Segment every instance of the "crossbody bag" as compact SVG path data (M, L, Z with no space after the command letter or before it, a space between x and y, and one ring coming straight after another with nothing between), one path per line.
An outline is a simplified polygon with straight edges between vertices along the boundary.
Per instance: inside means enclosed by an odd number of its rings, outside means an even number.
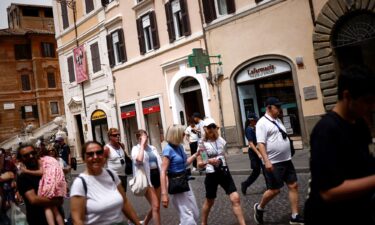
M290 145L291 156L293 157L295 153L295 149L293 143L293 142L285 131L280 128L276 122L271 120L265 116L264 116L265 118L276 126L281 134L284 140L287 138L288 138Z

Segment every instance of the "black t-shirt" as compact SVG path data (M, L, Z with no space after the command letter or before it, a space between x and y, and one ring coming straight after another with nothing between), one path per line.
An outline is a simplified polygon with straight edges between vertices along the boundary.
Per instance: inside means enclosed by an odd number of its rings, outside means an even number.
M26 206L26 213L27 221L29 225L48 225L47 221L45 216L44 207L36 205L31 205L27 198L25 197L25 193L30 190L34 189L34 190L37 195L38 191L39 183L41 177L24 174L20 174L22 175L19 175L17 181L17 185L19 192L23 198Z
M59 151L59 155L68 165L70 164L69 159L70 149L68 145L64 143L62 147L61 147Z
M370 217L370 199L375 190L355 199L341 201L334 203L327 203L321 197L319 192L333 188L338 186L348 179L353 179L360 178L375 174L375 161L369 151L369 146L372 142L371 134L368 127L363 120L358 120L353 124L346 121L334 112L329 112L322 118L314 128L311 137L311 156L310 160L311 178L309 198L306 202L305 209L305 216L306 224L314 225L333 224L359 224L364 225L371 224L375 224Z

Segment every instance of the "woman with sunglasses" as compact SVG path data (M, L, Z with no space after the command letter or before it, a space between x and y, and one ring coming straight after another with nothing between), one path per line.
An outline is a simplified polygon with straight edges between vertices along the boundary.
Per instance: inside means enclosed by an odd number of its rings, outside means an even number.
M204 126L205 134L203 139L199 142L199 146L198 148L201 153L205 152L208 158L203 161L202 156L198 156L197 160L198 164L198 167L206 169L205 187L206 191L206 197L202 209L202 225L207 225L208 216L217 195L217 189L219 185L221 186L229 197L232 204L233 211L240 225L245 225L245 222L240 202L240 198L226 162L225 151L226 141L221 137L220 137L218 132L219 128L211 117L204 120Z
M186 166L190 165L193 161L197 158L198 152L188 157L185 153L182 143L184 138L184 128L179 125L172 125L167 129L166 136L166 140L168 143L163 150L162 169L161 175L161 179L162 201L163 207L167 208L169 203L169 197L168 193L170 182L166 178L171 179L182 176L186 174ZM199 213L195 197L190 187L189 187L187 191L179 193L170 194L171 198L171 202L173 206L178 212L180 221L179 225L197 225L199 218Z
M125 192L117 175L112 171L108 169L104 169L105 162L103 145L95 141L87 141L82 148L82 156L86 164L86 168L84 172L80 174L78 178L74 180L71 190L71 213L74 225L81 225L85 224L90 225L125 225L124 219L124 215L131 220L134 224L139 225L139 220L135 212L126 196Z
M143 224L147 225L152 218L154 225L160 225L160 179L161 159L157 149L153 146L147 144L148 140L148 136L146 130L139 130L135 133L137 141L138 139L138 144L132 148L132 152L131 153L134 167L133 171L135 176L141 168L141 166L144 170L148 181L149 186L145 194L145 196L151 207L150 211L146 215Z

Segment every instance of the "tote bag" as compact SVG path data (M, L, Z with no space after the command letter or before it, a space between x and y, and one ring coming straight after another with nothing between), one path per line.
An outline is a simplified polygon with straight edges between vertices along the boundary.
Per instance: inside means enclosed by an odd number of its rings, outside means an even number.
M135 176L130 180L129 181L129 186L134 195L139 196L143 196L147 190L148 186L148 181L143 166L141 166L137 171Z

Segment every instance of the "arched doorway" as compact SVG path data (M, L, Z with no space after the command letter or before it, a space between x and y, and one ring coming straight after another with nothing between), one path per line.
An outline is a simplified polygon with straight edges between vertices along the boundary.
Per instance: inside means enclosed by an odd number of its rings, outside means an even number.
M183 116L180 111L181 124L186 126L189 122L191 115L195 112L199 112L204 118L205 114L203 103L202 93L201 88L199 83L195 78L191 77L186 77L181 83L179 88L179 92L181 95L183 99L186 117L186 122L184 119L185 116Z
M91 124L92 128L93 140L94 140L104 145L104 144L108 142L107 131L108 133L108 126L106 113L102 110L97 110L93 112L91 116Z

